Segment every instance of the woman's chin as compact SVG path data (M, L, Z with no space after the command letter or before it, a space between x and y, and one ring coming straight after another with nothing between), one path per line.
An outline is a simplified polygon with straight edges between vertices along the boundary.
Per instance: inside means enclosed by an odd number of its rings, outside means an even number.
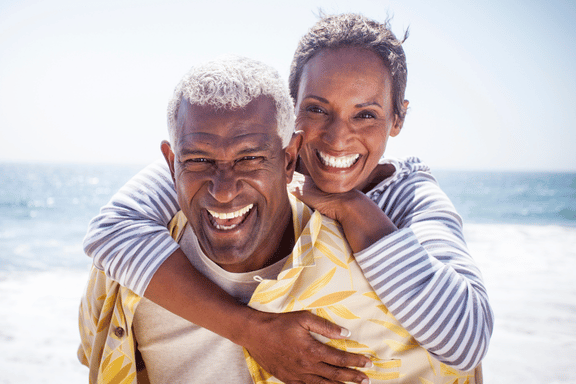
M356 187L356 180L349 180L346 178L335 178L317 177L319 178L314 178L316 186L323 191L327 193L343 193L348 192Z

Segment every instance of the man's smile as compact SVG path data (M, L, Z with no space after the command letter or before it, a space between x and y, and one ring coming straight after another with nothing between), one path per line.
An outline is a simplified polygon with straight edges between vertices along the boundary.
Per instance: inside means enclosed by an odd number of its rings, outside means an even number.
M208 209L207 210L209 214L210 222L215 228L219 230L226 231L234 229L244 222L246 218L249 214L254 205L250 204L240 209L232 212L219 212Z

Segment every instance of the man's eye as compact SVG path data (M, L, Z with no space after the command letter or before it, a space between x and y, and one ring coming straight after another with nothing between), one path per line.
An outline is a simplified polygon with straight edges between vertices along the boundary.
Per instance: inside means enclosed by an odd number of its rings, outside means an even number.
M234 165L235 169L242 171L249 171L254 170L258 168L264 159L264 157L260 156L245 156L241 158L237 160L236 160Z
M246 156L236 161L239 162L252 162L257 161L262 159L262 157L260 156Z
M188 169L198 169L198 167L200 167L204 168L211 165L214 161L206 158L190 158L182 161L183 166L187 168Z

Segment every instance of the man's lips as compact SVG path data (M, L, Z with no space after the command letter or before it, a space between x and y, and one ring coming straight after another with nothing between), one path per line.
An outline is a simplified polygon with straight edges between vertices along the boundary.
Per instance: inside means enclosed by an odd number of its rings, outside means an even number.
M355 154L343 156L332 156L325 153L317 149L316 151L317 156L323 165L330 167L343 169L352 167L356 163L360 157L360 154Z
M254 205L250 204L233 212L220 212L208 209L207 210L209 214L210 223L218 230L228 231L234 229L244 222L248 216Z

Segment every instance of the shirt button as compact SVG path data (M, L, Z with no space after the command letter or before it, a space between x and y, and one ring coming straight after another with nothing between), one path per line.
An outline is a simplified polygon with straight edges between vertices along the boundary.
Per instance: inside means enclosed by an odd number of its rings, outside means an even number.
M117 338L121 338L123 337L125 332L123 328L121 327L117 327L114 331L115 336L119 337Z

